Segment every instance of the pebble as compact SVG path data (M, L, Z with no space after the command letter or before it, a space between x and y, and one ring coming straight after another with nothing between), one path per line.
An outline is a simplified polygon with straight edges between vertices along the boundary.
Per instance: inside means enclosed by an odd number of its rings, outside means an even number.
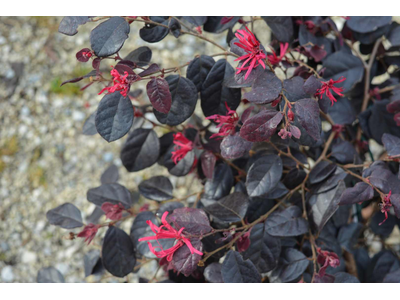
M14 280L14 276L13 269L11 266L5 266L1 271L1 278L3 282L12 282Z
M21 259L22 263L28 264L36 262L37 258L37 254L33 252L27 251L23 251Z

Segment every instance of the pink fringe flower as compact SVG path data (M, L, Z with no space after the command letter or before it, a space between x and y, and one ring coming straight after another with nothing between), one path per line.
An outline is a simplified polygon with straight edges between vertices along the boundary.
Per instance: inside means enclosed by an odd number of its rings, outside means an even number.
M390 200L391 194L392 193L391 191L383 198L382 203L378 204L380 205L381 212L385 214L385 218L380 224L379 222L379 226L381 225L387 220L388 216L388 212L392 206L392 204Z
M244 50L245 50L246 54L234 60L237 61L244 61L241 67L237 67L237 74L247 69L245 76L245 80L247 79L253 69L260 65L265 69L265 64L263 60L266 58L266 55L260 47L260 43L259 42L251 31L245 25L246 29L244 30L237 30L236 36L239 40L239 42L233 43L236 45Z
M149 220L146 223L150 226L151 230L155 233L155 236L144 237L139 239L138 242L145 241L156 240L159 246L154 247L149 241L148 244L150 250L156 257L161 258L166 257L167 261L171 261L174 253L176 251L182 246L186 244L192 254L195 253L199 255L203 255L203 253L194 248L191 243L189 239L182 234L184 227L183 227L178 231L169 224L166 219L168 212L166 211L163 215L161 221L163 225L158 227ZM164 249L158 241L160 239L170 239L172 238L177 240L174 246L168 249ZM161 249L157 252L156 249Z
M341 97L345 95L341 94L342 91L343 93L344 88L335 87L334 84L339 83L340 83L346 80L346 78L342 76L337 80L335 81L332 79L326 82L322 82L322 86L321 88L317 90L316 96L320 96L321 100L324 93L325 93L327 97L331 100L331 104L333 107L334 102L337 102L336 98L332 94L331 90Z
M284 43L280 43L280 55L279 57L277 56L275 51L271 48L272 54L267 56L269 62L273 65L278 65L282 60L285 56L288 49L289 45L288 43L282 44Z
M235 132L235 127L236 127L239 120L239 117L235 110L231 110L228 106L226 102L225 101L225 105L227 109L227 112L225 116L224 115L220 115L216 114L205 118L209 120L214 120L214 121L219 124L215 127L220 128L218 133L213 134L210 138L223 137L234 134Z
M175 151L172 152L172 159L175 164L177 164L180 160L184 158L189 151L193 150L193 142L188 139L180 132L175 134L174 133L174 138L173 143L176 145L174 149Z
M127 79L128 75L129 76L128 72L125 71L123 76L121 76L119 72L115 69L115 68L111 70L111 75L113 78L113 86L103 88L98 95L102 94L103 92L108 91L108 93L113 93L117 91L119 91L120 92L122 96L126 97L128 93L130 88L130 84Z
M91 223L87 225L86 225L83 230L79 233L78 233L77 237L85 238L85 242L89 245L92 241L96 235L99 227L101 226Z
M111 220L118 220L122 218L122 213L125 209L125 207L120 203L119 203L116 205L113 204L108 202L106 202L102 204L101 208L105 213L107 218Z

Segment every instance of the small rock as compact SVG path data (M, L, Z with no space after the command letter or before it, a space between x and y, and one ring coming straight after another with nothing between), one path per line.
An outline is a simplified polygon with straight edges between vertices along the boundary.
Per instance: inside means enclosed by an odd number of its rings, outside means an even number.
M105 162L111 162L113 159L113 155L114 157L113 153L109 152L106 152L105 154L104 152L103 159Z
M22 255L21 260L23 263L31 263L36 262L37 257L36 253L28 251L24 251Z
M86 115L84 112L78 111L73 111L72 116L73 120L76 121L83 121L85 119Z
M11 266L6 266L2 269L1 273L1 277L3 282L12 282L14 279L14 274Z

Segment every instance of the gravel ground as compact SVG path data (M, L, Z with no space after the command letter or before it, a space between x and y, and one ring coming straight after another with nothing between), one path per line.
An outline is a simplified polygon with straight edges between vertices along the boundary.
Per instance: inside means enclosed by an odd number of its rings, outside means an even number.
M43 267L54 266L64 275L67 282L84 282L83 254L97 246L85 246L82 240L65 240L68 231L49 224L45 216L46 211L66 202L71 202L81 209L85 220L95 207L86 200L86 190L99 185L101 173L112 163L119 166L120 182L133 191L146 174L160 174L166 171L155 166L142 173L129 173L120 165L119 152L124 139L109 144L98 135L89 137L81 134L84 121L94 111L101 98L97 94L101 87L94 85L82 92L78 89L87 83L71 84L59 87L62 81L88 73L91 69L90 63L79 63L75 58L75 52L89 45L89 32L96 24L81 26L76 36L68 37L57 32L60 17L44 17L30 18L1 17L0 24L0 201L0 282L35 282L38 270ZM196 53L203 53L209 46L189 36L179 40L169 35L162 43L148 45L153 51L153 61L165 67L176 66L191 60ZM130 37L121 53L122 57L139 46L147 44L136 36L142 24L132 24ZM178 192L185 194L185 183L175 179L174 184L179 187ZM90 278L86 281L95 281L100 278ZM224 43L225 38L222 34L220 43ZM136 281L138 276L132 276L131 281ZM102 278L107 282L114 279Z

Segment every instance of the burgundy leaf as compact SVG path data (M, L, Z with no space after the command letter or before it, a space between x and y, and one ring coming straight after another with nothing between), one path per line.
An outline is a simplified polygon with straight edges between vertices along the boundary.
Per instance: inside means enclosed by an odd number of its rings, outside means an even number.
M162 78L154 78L150 80L146 86L149 99L155 109L160 112L166 114L170 111L172 100L171 94L169 88L169 86L166 80Z
M267 104L272 102L277 99L279 95L282 90L282 83L280 79L276 75L269 71L265 71L258 77L257 77L252 86L252 90L244 94L243 97L249 101L258 104Z
M275 132L277 128L283 117L282 113L277 111L265 110L260 112L252 117L246 120L246 121L241 128L240 132L240 136L248 141L255 142L259 142L268 140Z
M241 137L238 135L231 135L224 138L220 146L221 150L221 155L226 159L235 159L241 157L249 151L252 147L253 143L245 140Z
M204 151L202 155L201 156L201 162L202 170L205 176L210 179L213 177L214 170L216 162L216 157L212 152L208 151Z
M183 208L179 208L175 209L173 213L167 217L168 221L173 223L177 229L185 228L184 231L191 234L198 235L202 235L207 233L212 230L210 223L206 214L203 210L194 208L189 208L185 207Z
M188 277L192 273L197 269L197 265L201 258L201 255L195 253L191 253L189 248L185 245L181 246L174 254L172 260L170 264L178 273L181 273ZM191 239L191 243L193 247L201 252L203 250L203 246L201 241L197 239Z
M315 140L319 140L321 132L321 124L319 108L318 104L315 100L309 99L303 99L295 102L295 113L298 120L300 124L311 137Z

